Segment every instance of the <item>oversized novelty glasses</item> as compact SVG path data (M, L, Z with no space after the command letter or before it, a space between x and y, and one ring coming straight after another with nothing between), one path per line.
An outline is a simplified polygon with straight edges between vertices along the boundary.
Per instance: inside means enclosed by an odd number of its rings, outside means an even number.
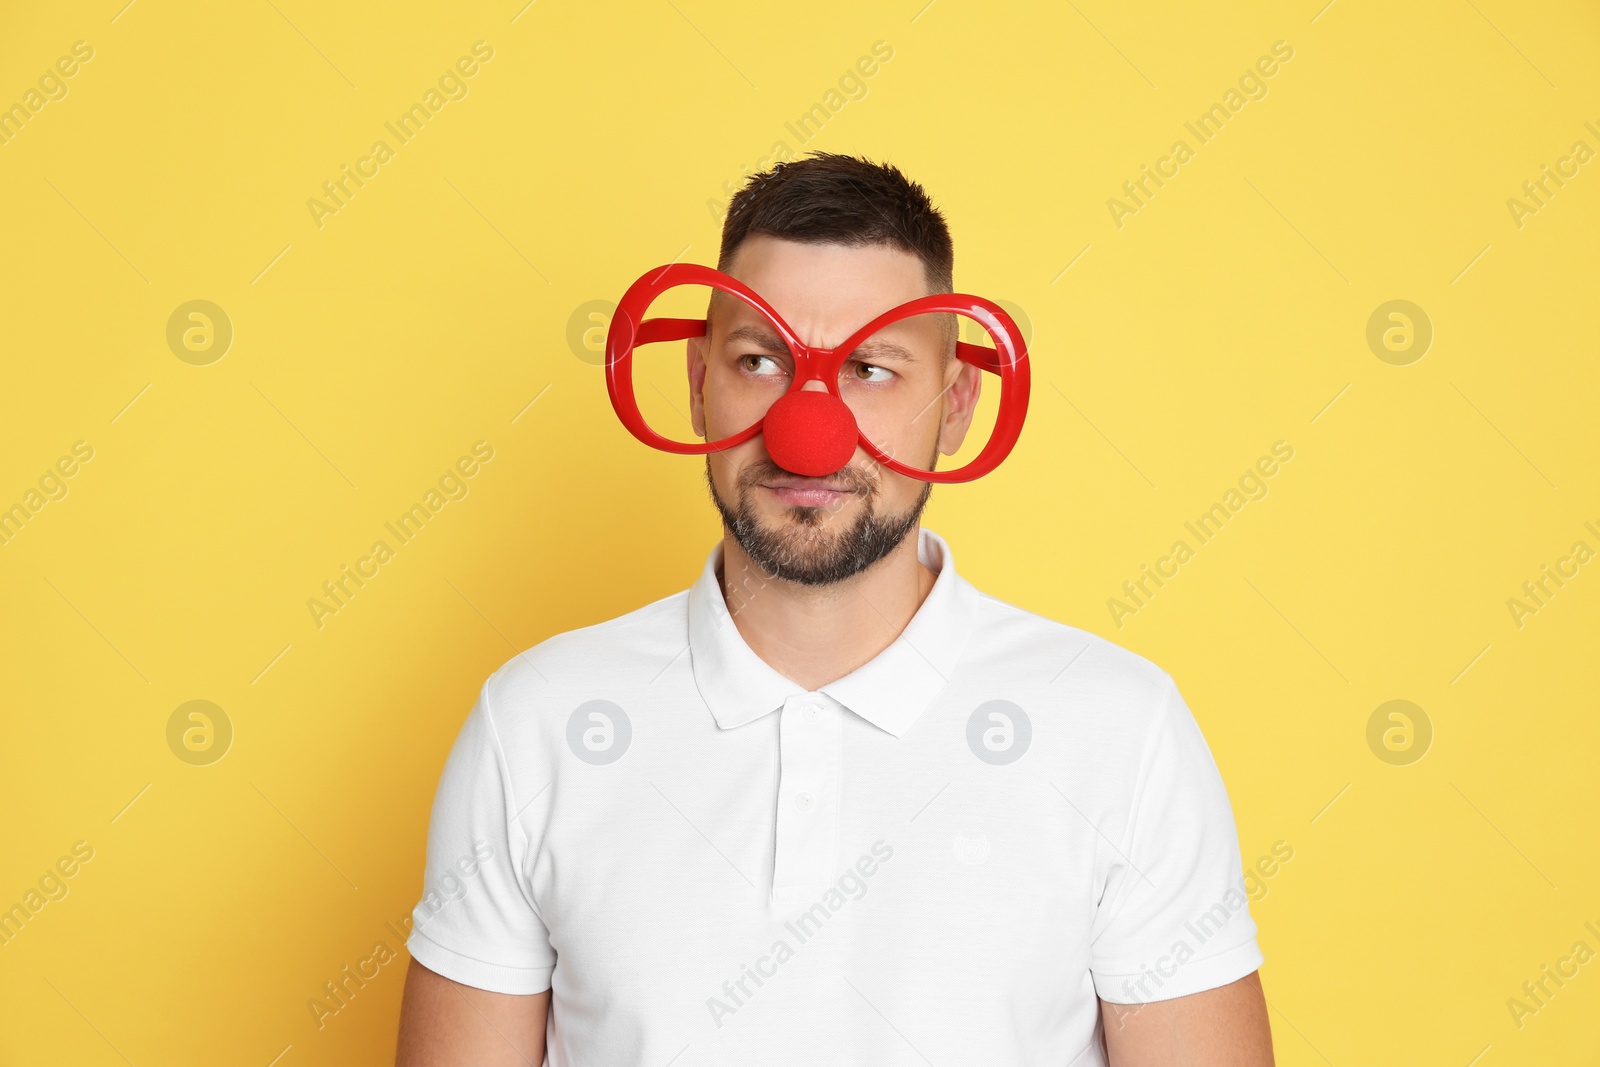
M970 481L994 470L1016 444L1026 413L1030 383L1025 340L1011 316L994 302L967 294L933 294L913 299L874 318L833 349L807 346L761 295L725 273L697 264L675 263L652 270L633 283L621 298L606 336L606 381L612 405L625 427L643 443L673 454L706 454L739 445L761 432L768 455L782 468L802 476L823 477L844 468L858 445L886 468L915 479L943 483ZM978 325L987 344L956 339L956 358L1000 378L999 402L969 427L969 438L984 442L974 457L953 470L939 472L899 461L890 452L916 419L939 419L947 347L953 314ZM699 440L686 410L684 349L669 343L707 335L706 308L713 290L737 298L756 313L734 330L720 327L707 354L707 387L718 386L718 415L743 428L714 441ZM811 381L821 382L822 390L804 388Z

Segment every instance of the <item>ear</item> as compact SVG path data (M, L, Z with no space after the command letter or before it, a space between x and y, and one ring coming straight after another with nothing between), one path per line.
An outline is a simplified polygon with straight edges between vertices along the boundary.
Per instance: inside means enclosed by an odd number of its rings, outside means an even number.
M945 455L954 455L962 445L974 417L981 390L982 370L960 359L952 359L952 369L947 374L946 383L954 376L954 383L949 385L944 394L943 415L940 426L939 451Z
M696 435L704 439L706 435L703 392L707 369L705 357L705 347L706 341L704 337L690 337L686 343L687 374L692 426Z

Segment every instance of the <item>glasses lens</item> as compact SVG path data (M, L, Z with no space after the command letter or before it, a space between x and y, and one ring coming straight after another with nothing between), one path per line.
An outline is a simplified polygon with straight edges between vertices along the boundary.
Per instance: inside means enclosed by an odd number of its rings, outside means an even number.
M953 313L936 312L911 316L891 323L865 340L846 356L840 375L840 390L866 439L892 458L908 466L925 470L953 470L975 459L993 435L1000 396L1000 379L967 363L957 354L956 340L991 350L997 344L981 324Z
M698 284L681 284L669 288L656 295L644 312L633 351L631 372L634 396L641 416L652 431L678 444L698 444L704 439L695 433L691 416L688 370L688 335L698 332L687 324L705 320L712 287Z

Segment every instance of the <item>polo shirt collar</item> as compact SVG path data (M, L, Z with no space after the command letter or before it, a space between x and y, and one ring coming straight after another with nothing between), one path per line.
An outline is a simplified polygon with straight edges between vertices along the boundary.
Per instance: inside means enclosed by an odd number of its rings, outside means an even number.
M925 527L918 527L918 557L938 574L932 588L902 633L870 662L817 690L897 738L905 734L948 683L968 641L980 594L955 570L951 549L942 537ZM730 730L780 708L788 698L809 692L761 659L747 644L730 615L716 572L725 550L721 539L713 547L688 597L688 634L694 680L719 727Z

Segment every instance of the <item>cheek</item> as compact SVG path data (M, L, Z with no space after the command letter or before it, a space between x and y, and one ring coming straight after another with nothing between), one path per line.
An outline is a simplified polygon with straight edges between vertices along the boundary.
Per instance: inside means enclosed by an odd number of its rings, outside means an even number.
M706 457L711 476L721 494L731 503L738 492L740 476L747 470L765 468L770 462L765 452L761 436L757 436L733 448L710 454Z
M702 397L708 440L716 440L736 433L748 427L760 419L775 400L782 395L786 384L783 380L766 383L742 380L724 371L714 369L709 371L703 389Z
M920 467L938 439L941 403L932 389L913 393L909 390L898 396L871 404L859 404L853 409L859 429L876 446L897 460Z

